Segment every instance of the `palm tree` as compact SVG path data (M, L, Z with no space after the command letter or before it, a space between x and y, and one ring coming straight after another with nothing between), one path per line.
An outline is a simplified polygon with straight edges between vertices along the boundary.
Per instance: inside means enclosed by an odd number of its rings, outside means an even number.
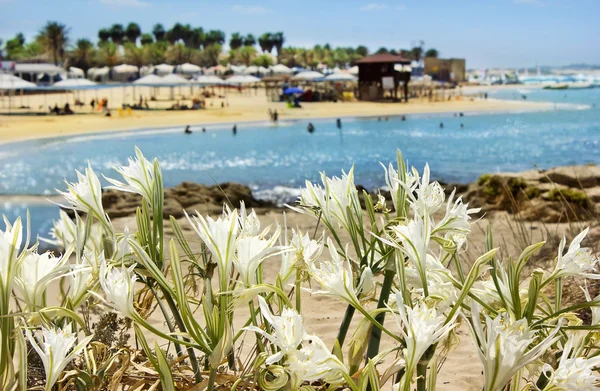
M260 47L263 52L271 52L273 48L274 44L272 38L271 33L264 33L258 38L258 42Z
M65 47L68 43L68 37L69 29L63 24L53 21L49 21L42 29L38 35L37 39L43 49L50 54L53 60L54 64L58 64L60 59L64 58L64 51Z
M225 34L223 31L219 30L211 30L206 33L206 36L205 41L207 46L210 46L215 44L222 45L225 43Z
M230 38L230 48L233 50L237 49L241 47L243 43L243 38L238 31L234 33L233 32Z
M140 48L130 41L125 44L125 59L127 63L137 66L139 71L139 67L146 65L147 61L146 51L145 47Z
M124 37L124 30L122 25L120 24L113 24L110 29L110 34L112 42L116 45L121 45L122 42Z
M91 66L93 60L94 54L94 48L93 44L90 40L86 39L78 39L73 49L70 54L71 61L73 65L83 70L86 77L87 77L87 71Z
M104 65L111 67L116 65L118 61L118 49L116 44L112 42L108 42L101 46L98 51L96 57L98 63Z
M184 29L183 25L179 23L176 23L167 34L167 38L172 45L183 38L182 34Z
M137 44L137 40L140 36L141 34L141 30L138 24L132 22L127 25L125 32L125 36L126 36L128 41L134 44Z
M140 42L142 46L146 46L151 45L154 41L154 40L152 35L148 33L145 33L141 35Z
M204 50L204 55L206 58L207 63L206 65L210 66L214 66L218 64L219 56L221 54L222 50L222 46L219 44L214 44L207 46Z
M193 30L190 24L185 24L187 25L182 25L181 30L180 37L186 47L191 48L192 46L193 34Z
M205 35L204 31L202 27L197 27L191 31L191 37L190 42L191 46L195 49L198 49L205 44Z
M24 47L25 41L24 35L22 33L18 33L14 38L8 40L5 47L6 55L8 59L14 60L20 57L25 49Z
M429 57L437 58L439 54L438 50L432 48L430 49L429 49L425 52L425 56L426 58Z
M281 55L281 50L285 41L284 33L280 32L276 32L278 33L271 34L271 39L275 48L277 51L277 56L279 59L280 53Z
M243 40L243 45L246 46L253 46L256 44L256 40L254 36L252 34L248 34Z
M165 40L166 31L165 30L163 25L159 23L154 26L152 32L156 41L161 41Z
M98 37L100 41L101 44L108 42L111 36L111 33L109 29L103 28L98 31Z
M247 66L249 66L252 62L256 56L256 50L251 46L247 46L243 47L237 51L237 61Z
M168 48L167 42L161 40L149 45L146 53L148 62L152 64L162 64L165 60L165 55Z
M272 65L273 65L272 57L266 54L262 54L262 55L256 57L252 62L252 64L257 66L268 67Z
M280 61L289 67L294 67L298 65L298 53L299 53L298 49L297 49L293 47L289 47L282 49L281 59Z
M166 52L165 55L167 62L174 65L182 64L189 61L188 60L190 57L191 52L189 48L182 44L178 43L169 47Z

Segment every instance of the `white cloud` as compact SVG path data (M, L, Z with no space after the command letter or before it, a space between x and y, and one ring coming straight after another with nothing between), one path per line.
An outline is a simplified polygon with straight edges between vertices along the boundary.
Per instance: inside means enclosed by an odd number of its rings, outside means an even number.
M366 11L371 11L384 10L389 8L386 4L378 3L371 3L361 7L361 10Z
M255 15L264 14L268 12L269 10L263 7L259 6L248 6L236 5L232 7L232 11L236 12L237 13L251 15Z
M98 0L100 1L100 3L111 6L116 7L146 7L150 5L150 3L146 1L140 0Z

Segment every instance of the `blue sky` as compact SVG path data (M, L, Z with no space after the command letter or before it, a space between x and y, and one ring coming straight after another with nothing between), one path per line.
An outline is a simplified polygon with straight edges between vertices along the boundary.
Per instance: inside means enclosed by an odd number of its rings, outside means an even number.
M393 48L406 48L418 40L426 41L424 46L437 48L443 57L465 57L469 68L550 65L563 65L582 62L600 64L600 22L600 0L315 0L169 0L0 0L0 38L7 39L19 31L32 38L47 20L57 20L71 26L71 38L87 37L96 40L98 29L116 23L138 22L144 31L149 31L155 23L160 22L168 28L176 22L186 23L206 29L222 29L228 34L235 32L259 34L266 31L284 31L287 45L310 46L319 43L348 46L365 45L374 50L381 46Z

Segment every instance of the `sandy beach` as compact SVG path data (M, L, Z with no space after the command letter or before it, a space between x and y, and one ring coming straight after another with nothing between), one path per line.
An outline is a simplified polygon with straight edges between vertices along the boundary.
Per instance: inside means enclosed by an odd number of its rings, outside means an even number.
M450 113L476 111L481 112L491 112L541 110L550 109L553 105L546 103L513 101L488 99L484 100L465 98L439 102L431 102L424 100L412 100L407 103L337 102L302 103L302 109L287 109L285 103L268 101L263 89L236 92L228 92L225 97L208 99L206 110L180 111L153 110L149 111L133 111L131 115L120 115L116 110L112 110L112 116L108 117L90 110L89 106L74 111L79 114L68 116L33 115L0 115L0 143L40 138L102 132L191 125L204 125L269 120L268 109L279 111L281 120L357 116L387 116L432 113ZM38 107L50 102L66 102L69 94L55 94L50 97L34 96L24 97L31 107ZM123 102L131 102L134 98L119 88L114 91L102 89L102 96L111 96L111 107L117 107ZM88 99L81 97L87 103L92 98L91 94ZM222 102L226 107L220 107Z

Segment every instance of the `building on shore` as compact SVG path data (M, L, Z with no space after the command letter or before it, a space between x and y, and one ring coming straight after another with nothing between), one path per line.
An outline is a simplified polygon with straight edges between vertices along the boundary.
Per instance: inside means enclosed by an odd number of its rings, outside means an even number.
M367 56L357 61L358 71L358 99L365 101L378 101L388 99L395 101L399 101L398 92L399 83L403 83L402 96L408 102L408 82L410 81L411 71L410 65L411 61L401 56L384 53Z
M461 83L466 81L466 63L465 59L443 59L431 57L426 57L424 60L424 74L431 76L433 80L443 82L448 82Z
M62 67L48 63L20 63L12 61L3 61L0 68L3 72L12 74L24 80L38 84L52 84L56 81L67 78L67 70Z

